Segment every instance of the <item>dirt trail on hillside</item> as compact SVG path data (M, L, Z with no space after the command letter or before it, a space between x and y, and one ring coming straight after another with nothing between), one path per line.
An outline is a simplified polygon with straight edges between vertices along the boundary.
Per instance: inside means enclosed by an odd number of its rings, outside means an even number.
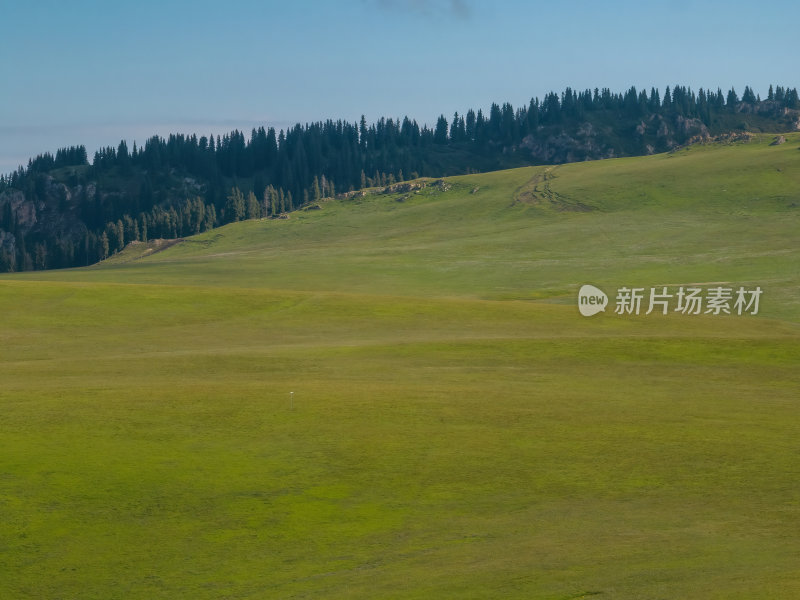
M553 190L550 182L556 178L555 170L559 167L549 167L538 173L514 192L512 205L520 203L536 206L543 206L552 208L560 212L589 212L595 210L594 207L572 199Z

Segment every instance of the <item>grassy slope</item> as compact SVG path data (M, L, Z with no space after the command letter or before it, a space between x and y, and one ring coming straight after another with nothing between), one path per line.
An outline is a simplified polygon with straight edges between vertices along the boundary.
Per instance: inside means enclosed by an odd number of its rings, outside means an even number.
M553 168L537 167L451 178L454 188L444 194L431 188L400 203L395 196L371 196L364 199L325 203L323 210L297 213L288 221L251 222L215 230L145 261L114 259L115 268L100 267L71 273L31 274L26 277L125 282L190 284L420 296L453 296L492 299L524 299L573 294L575 286L589 279L608 286L720 281L771 286L772 307L782 317L800 318L798 267L793 255L800 193L796 136L783 146L769 147L772 136L764 136L760 144L696 147L674 154L566 165ZM563 212L546 201L513 200L514 192L524 192L538 175L540 191L547 185L570 201L596 208L593 212Z
M283 221L252 222L221 228L143 259L129 252L92 269L7 276L0 279L0 435L3 449L0 470L0 596L19 598L509 597L576 598L595 591L599 597L791 598L800 594L797 408L800 385L800 269L796 251L800 217L800 136L785 144L696 147L669 155L454 177L447 193L430 188L399 203L394 195L331 203ZM579 284L648 286L713 281L765 288L760 317L579 317L573 300ZM595 208L587 213L561 209L579 204Z

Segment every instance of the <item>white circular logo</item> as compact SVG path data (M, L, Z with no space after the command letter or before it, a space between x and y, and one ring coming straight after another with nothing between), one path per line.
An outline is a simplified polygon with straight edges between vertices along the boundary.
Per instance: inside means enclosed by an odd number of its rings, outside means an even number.
M584 316L593 316L599 312L603 312L608 303L608 297L603 291L592 285L586 284L580 288L578 296L578 304L580 313Z

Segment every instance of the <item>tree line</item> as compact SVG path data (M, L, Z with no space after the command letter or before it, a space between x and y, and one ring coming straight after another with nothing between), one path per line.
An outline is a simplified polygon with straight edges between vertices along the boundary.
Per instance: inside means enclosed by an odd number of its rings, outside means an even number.
M578 91L568 88L516 108L509 103L491 105L487 113L471 109L450 119L441 114L432 128L411 119L382 118L373 123L326 120L277 131L270 127L254 127L247 136L239 129L224 135L171 134L165 138L155 135L140 145L124 142L95 151L90 164L85 146L74 146L39 155L9 175L0 175L0 271L54 268L91 264L121 250L127 242L189 235L242 219L279 216L309 202L345 192L423 176L442 176L538 162L536 157L524 153L525 144L544 143L588 123L604 124L603 144L617 155L644 154L647 140L636 138L636 127L655 117L666 123L689 119L718 134L756 118L777 130L785 124L786 112L800 109L797 89L771 85L766 99L761 99L748 85L740 97L734 89L724 92L675 86L666 88L663 95L655 88L614 93L608 88ZM683 143L690 133L676 129L670 143Z

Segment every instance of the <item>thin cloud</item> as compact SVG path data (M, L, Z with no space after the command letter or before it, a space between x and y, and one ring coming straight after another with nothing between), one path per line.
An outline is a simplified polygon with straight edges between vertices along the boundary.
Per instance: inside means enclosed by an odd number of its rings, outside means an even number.
M376 5L382 9L429 17L440 15L448 15L466 20L471 17L472 11L470 3L466 0L371 0L370 3Z
M471 8L469 4L466 0L451 0L450 3L452 13L462 18L467 19L471 17Z

